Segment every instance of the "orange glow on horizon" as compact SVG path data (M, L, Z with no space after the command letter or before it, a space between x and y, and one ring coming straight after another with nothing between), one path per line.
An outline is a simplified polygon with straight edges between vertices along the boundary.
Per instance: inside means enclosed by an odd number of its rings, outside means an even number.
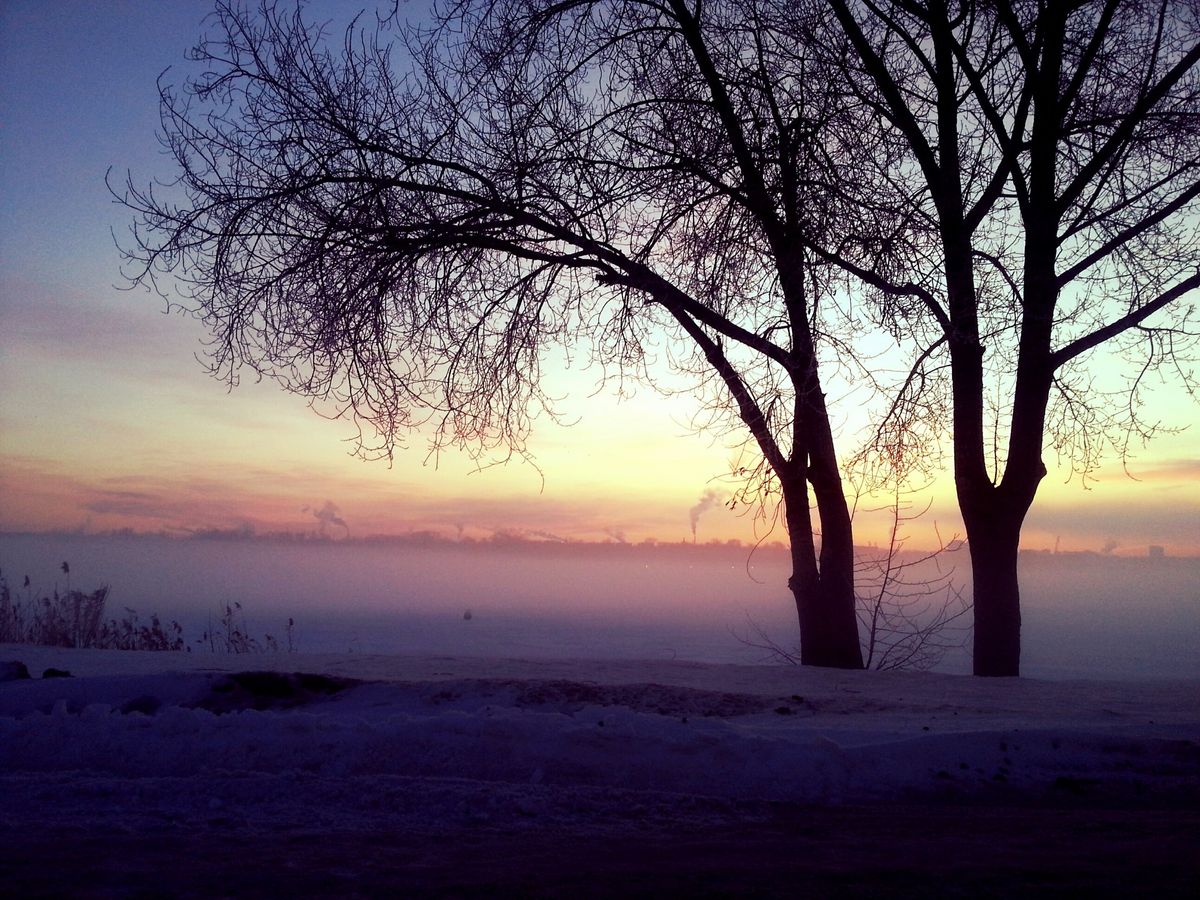
M226 464L214 466L202 477L171 470L141 474L99 469L84 474L70 466L8 456L0 459L0 530L103 532L127 529L137 532L185 534L208 530L368 536L430 531L447 537L466 536L481 540L503 532L534 539L578 541L740 542L747 545L786 539L780 524L772 532L748 510L731 511L718 501L704 504L693 536L689 514L701 507L700 496L683 485L664 485L641 495L629 483L593 483L590 491L579 490L565 472L548 473L542 491L519 484L529 473L497 477L489 472L463 478L448 473L356 464L357 474L303 468L281 473ZM1200 555L1195 482L1180 483L1165 477L1115 485L1104 493L1053 484L1041 493L1027 521L1022 547L1029 550L1091 551L1143 557L1155 545L1171 556ZM904 524L900 535L907 549L924 550L964 538L949 482L945 480L911 503L910 514L933 498L926 513ZM861 502L855 523L857 545L886 547L893 524L889 497ZM1170 506L1147 501L1163 492L1172 497Z

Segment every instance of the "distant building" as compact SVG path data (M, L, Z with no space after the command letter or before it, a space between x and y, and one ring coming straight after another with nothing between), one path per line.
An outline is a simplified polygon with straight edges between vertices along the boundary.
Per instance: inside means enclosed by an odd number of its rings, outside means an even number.
M1160 559L1165 557L1165 550L1163 546L1157 545L1150 545L1148 548L1148 557L1156 559Z

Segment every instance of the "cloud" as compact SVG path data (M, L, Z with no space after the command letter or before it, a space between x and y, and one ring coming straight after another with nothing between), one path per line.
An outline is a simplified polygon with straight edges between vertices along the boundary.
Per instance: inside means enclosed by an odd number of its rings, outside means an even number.
M1200 459L1190 458L1176 458L1162 460L1145 468L1141 468L1135 464L1130 465L1130 474L1139 481L1200 482Z
M381 496L377 490L356 504L356 528L359 533L386 532L431 528L444 531L448 535L483 537L502 531L542 537L552 540L594 539L617 532L642 535L651 534L668 539L678 539L677 513L672 514L667 504L638 508L620 497L566 492L561 497L545 494L439 495L435 486L428 494L409 485L403 497L403 519L396 517L397 497L392 495ZM370 519L364 525L359 518Z
M96 529L130 528L148 531L167 530L184 532L249 526L294 529L298 526L294 493L280 490L267 479L250 479L235 469L210 466L212 477L198 478L166 467L163 472L139 474L82 471L62 462L0 453L0 495L6 499L0 506L0 530L73 530L89 524Z
M85 293L75 286L33 283L8 277L0 282L0 295L5 296L0 312L4 324L2 344L7 354L20 353L29 357L66 359L120 371L169 368L156 365L156 360L187 360L198 349L203 333L199 324L183 315L163 315L162 300L141 292L119 292L109 288Z
M102 515L113 515L166 520L176 520L184 511L184 505L177 500L171 501L160 495L142 491L119 491L102 490L94 492L93 498L84 503L84 508L91 512Z

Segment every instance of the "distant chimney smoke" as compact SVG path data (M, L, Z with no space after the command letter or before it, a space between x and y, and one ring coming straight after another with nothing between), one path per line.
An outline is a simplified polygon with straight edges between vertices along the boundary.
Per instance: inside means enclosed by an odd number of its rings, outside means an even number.
M720 492L711 488L705 490L697 503L689 510L690 524L694 544L697 538L697 528L701 515L708 510L721 502L722 496Z

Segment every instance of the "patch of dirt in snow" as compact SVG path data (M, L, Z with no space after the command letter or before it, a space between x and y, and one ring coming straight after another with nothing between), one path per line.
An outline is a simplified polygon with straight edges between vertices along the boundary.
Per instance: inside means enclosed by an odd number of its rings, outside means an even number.
M459 704L472 700L512 706L523 709L536 709L572 714L591 706L626 708L634 712L676 717L736 717L760 713L778 704L760 695L724 692L652 683L613 685L567 680L474 679L462 681L428 684L421 687L428 702L437 704L452 703Z
M219 713L250 709L262 711L273 709L288 709L320 701L363 683L357 679L305 673L284 673L265 671L248 671L215 677L206 696L188 706Z
M416 697L426 706L474 710L496 706L572 715L590 707L622 707L634 712L679 718L732 718L772 711L787 715L812 709L800 696L776 699L755 694L716 691L652 683L611 685L569 680L469 679L431 682L374 682L380 694ZM245 710L261 711L291 709L329 700L349 689L371 684L360 679L317 674L249 671L207 676L211 684L200 699L182 705L220 714ZM145 708L128 711L157 712L156 705L146 699Z

